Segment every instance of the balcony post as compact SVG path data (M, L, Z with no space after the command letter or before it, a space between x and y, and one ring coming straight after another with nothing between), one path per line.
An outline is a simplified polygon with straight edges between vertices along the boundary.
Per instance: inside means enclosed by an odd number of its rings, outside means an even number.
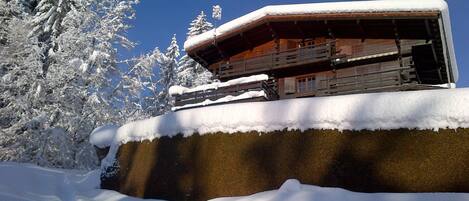
M246 65L247 61L245 58L243 61L244 68L244 72L246 72L246 67L247 63Z

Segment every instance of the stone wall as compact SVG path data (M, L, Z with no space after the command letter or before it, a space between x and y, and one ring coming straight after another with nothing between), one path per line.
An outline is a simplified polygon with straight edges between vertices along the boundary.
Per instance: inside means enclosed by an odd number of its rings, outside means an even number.
M287 179L294 178L305 184L343 188L363 192L469 192L469 129L430 131L400 129L389 131L347 131L341 132L332 130L282 131L261 134L256 132L231 134L218 133L203 135L195 135L185 138L181 136L170 138L165 137L153 141L133 142L121 145L118 154L119 169L115 175L102 180L102 188L113 189L132 196L173 200L205 200L218 197L247 195L262 191L276 189Z

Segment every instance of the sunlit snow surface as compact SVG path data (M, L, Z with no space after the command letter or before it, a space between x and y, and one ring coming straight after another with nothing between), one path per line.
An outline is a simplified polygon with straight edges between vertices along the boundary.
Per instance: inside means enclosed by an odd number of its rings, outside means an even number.
M220 132L229 133L254 131L267 132L286 129L291 130L323 129L344 130L384 130L404 128L415 129L431 129L435 130L446 128L454 129L459 128L469 128L469 88L431 90L417 91L376 93L293 99L264 102L239 103L195 108L174 112L144 120L133 122L120 127L112 140L110 152L101 164L105 167L113 164L119 145L132 141L152 140L164 136L174 136L178 134L189 136L195 133L203 134Z
M53 169L39 167L34 165L4 162L0 162L0 201L117 201L138 201L143 199L133 198L114 191L98 189L100 182L100 173L98 170L87 172L73 170Z
M221 198L210 200L211 201L469 201L469 193L361 193L353 192L338 188L327 188L301 184L296 180L288 180L277 190L263 192L248 196L243 197Z
M99 185L99 171L84 172L69 170L42 168L34 165L2 162L0 164L0 201L118 201L138 201L143 199L133 198L114 191L97 189ZM341 201L345 200L350 201L460 201L469 201L469 193L358 193L336 188L327 188L301 184L296 180L288 180L277 190L263 192L248 196L242 197L220 198L211 201Z
M118 128L118 126L110 124L108 125L101 126L97 128L96 128L91 132L89 142L94 145L100 148L104 148L110 146Z

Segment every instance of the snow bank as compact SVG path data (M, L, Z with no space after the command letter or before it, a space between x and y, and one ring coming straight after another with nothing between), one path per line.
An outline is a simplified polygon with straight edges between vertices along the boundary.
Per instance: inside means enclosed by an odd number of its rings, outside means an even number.
M265 102L240 103L205 107L183 110L156 117L127 124L119 128L113 140L109 154L102 162L104 167L112 164L119 145L131 141L151 140L164 136L174 136L180 133L187 136L197 133L202 134L220 132L228 133L253 131L266 132L287 129L291 130L295 129L304 130L308 129L371 130L408 128L412 129L469 128L469 87L460 89L451 89L416 91L361 94L338 96L295 99Z
M265 74L260 74L258 75L254 75L230 80L226 82L216 82L209 84L198 86L190 89L185 87L179 86L173 86L169 88L169 94L172 96L177 95L181 95L185 93L187 93L199 91L205 91L207 90L230 86L254 82L267 80L269 79L267 75Z
M264 91L249 91L236 96L229 95L219 99L213 101L208 99L200 103L191 104L187 104L182 106L176 107L172 107L173 112L174 111L182 109L197 107L211 105L216 104L229 102L254 98L261 97L266 97L266 95Z
M258 193L250 196L212 199L211 201L345 201L343 200L352 201L443 201L469 201L469 193L361 193L353 192L338 188L329 188L306 185L301 185L298 180L293 180L288 180L277 190Z
M124 201L138 201L142 199L129 197L121 194L114 191L98 189L100 184L100 172L97 170L89 172L83 172L74 170L52 169L39 167L34 165L4 162L0 162L0 200L11 201L73 201L77 200L84 201L113 201L117 200Z
M34 165L5 162L0 162L0 200L11 201L117 201L143 201L143 199L135 198L124 195L114 191L98 189L100 176L99 171L83 172L74 170L52 169L39 167ZM277 190L269 191L255 194L250 196L212 199L212 201L295 201L299 200L306 201L313 201L317 200L326 201L340 201L344 200L353 201L400 201L404 200L421 201L438 201L442 200L449 201L469 201L469 194L465 193L358 193L345 190L338 188L326 188L300 184L297 180L292 179L287 181Z
M96 128L91 132L89 140L91 144L101 148L109 147L111 144L113 139L116 134L118 127L119 126L113 125L105 125L100 127Z
M444 34L442 38L446 38L452 70L456 82L458 79L458 70L454 51L451 28L450 18L447 3L443 0L398 0L386 1L380 0L378 1L361 1L341 2L319 3L281 5L267 6L228 22L222 25L217 28L199 35L191 37L185 42L184 47L186 51L193 49L202 44L213 41L213 40L241 28L246 27L268 16L296 15L315 14L342 13L348 13L361 12L365 13L380 12L408 12L415 11L419 12L430 11L440 11L442 15Z

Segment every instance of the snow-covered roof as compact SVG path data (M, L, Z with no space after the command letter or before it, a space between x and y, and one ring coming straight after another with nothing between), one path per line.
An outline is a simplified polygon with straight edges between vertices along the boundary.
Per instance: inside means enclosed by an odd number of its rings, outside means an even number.
M469 89L452 89L398 92L377 93L295 99L265 102L240 103L189 109L170 113L160 116L127 124L119 128L112 141L110 152L104 161L102 165L111 165L119 145L132 141L150 140L164 136L174 136L180 134L189 136L195 133L203 134L221 132L229 133L255 131L262 132L267 132L287 129L291 130L295 129L304 130L309 129L368 130L408 128L412 129L469 128Z
M423 12L436 11L441 13L443 29L442 31L442 38L446 44L449 55L445 55L451 66L451 70L455 83L458 79L458 73L453 44L450 19L447 3L443 0L375 0L373 1L334 2L328 3L316 3L302 4L280 5L267 6L221 25L217 28L199 35L189 38L184 45L185 50L189 51L205 44L209 44L216 38L220 38L231 33L249 26L258 22L267 17L275 16L296 15L321 14L342 13L367 13L390 12Z

